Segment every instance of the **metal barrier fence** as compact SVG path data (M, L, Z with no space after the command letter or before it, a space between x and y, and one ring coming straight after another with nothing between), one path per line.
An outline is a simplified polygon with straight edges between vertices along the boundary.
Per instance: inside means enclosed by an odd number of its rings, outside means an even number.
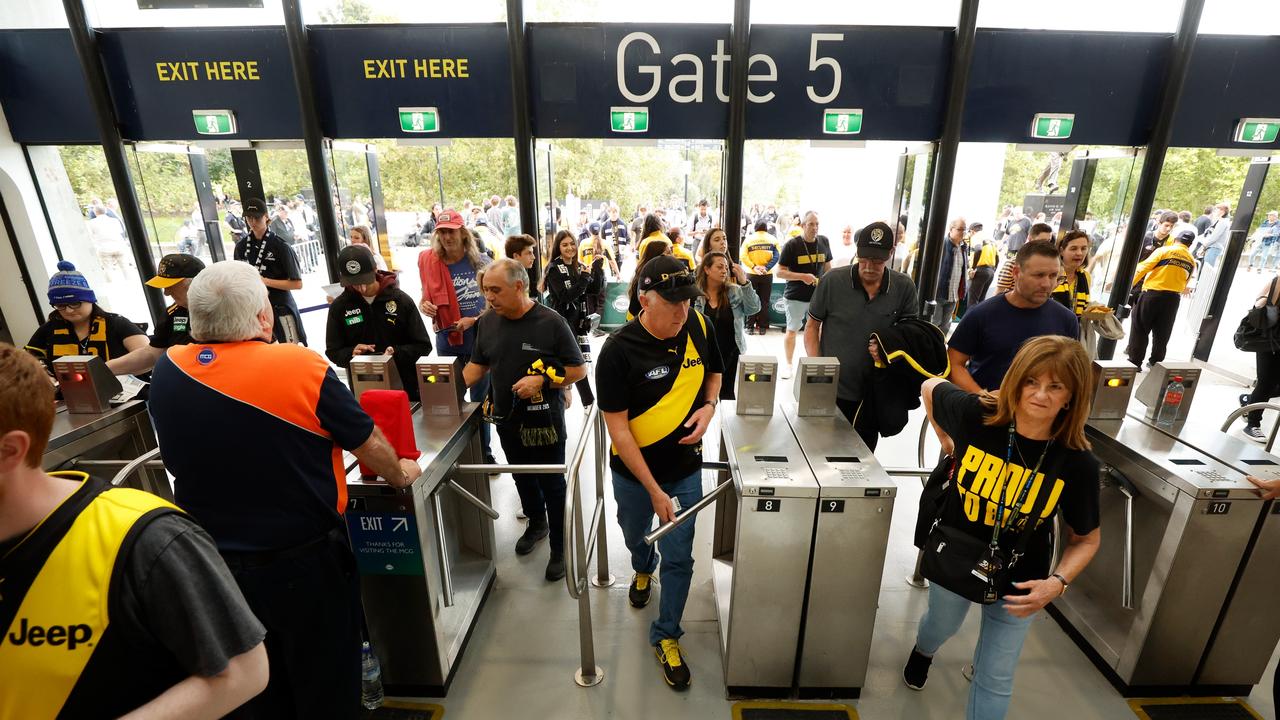
M305 274L312 272L320 265L320 259L322 250L320 240L317 238L299 242L291 246L297 257L301 272Z
M1227 432L1234 421L1247 413L1258 410L1273 410L1280 411L1280 405L1268 402L1260 402L1245 405L1231 412L1221 426L1220 431ZM1280 431L1280 419L1279 417L1268 435L1268 439L1265 445L1266 452L1270 453Z

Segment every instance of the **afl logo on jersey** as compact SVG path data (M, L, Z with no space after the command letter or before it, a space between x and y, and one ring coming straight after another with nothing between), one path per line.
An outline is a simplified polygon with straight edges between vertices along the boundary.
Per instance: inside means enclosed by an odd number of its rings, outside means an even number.
M196 357L198 362L203 365L210 365L216 358L216 354L211 347L205 347L200 350Z
M645 373L645 377L650 380L657 380L666 377L670 372L670 368L664 365L656 367Z

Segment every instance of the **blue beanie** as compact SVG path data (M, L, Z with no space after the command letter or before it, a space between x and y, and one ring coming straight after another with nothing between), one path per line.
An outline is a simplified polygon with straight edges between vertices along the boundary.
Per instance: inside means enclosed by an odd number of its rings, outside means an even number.
M50 279L48 290L48 297L51 305L74 302L80 302L97 303L96 297L84 275L76 270L73 263L66 261L60 261L57 265L58 271Z

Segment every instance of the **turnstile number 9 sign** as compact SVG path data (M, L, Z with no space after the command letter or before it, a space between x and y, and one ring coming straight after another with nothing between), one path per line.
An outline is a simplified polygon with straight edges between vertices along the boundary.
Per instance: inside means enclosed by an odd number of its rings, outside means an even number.
M820 512L825 513L843 513L845 510L845 501L842 499L825 499L821 501Z

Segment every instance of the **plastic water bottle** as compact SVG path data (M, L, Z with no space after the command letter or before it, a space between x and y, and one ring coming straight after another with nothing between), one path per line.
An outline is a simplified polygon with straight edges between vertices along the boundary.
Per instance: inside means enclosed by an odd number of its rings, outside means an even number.
M361 667L362 671L362 687L361 698L364 708L371 710L381 707L384 700L384 693L381 678L380 664L377 658L373 653L369 642L363 642L362 647Z
M1171 382L1167 385L1157 417L1157 425L1171 428L1177 417L1184 394L1185 388L1182 382L1183 378L1179 376L1174 376Z

